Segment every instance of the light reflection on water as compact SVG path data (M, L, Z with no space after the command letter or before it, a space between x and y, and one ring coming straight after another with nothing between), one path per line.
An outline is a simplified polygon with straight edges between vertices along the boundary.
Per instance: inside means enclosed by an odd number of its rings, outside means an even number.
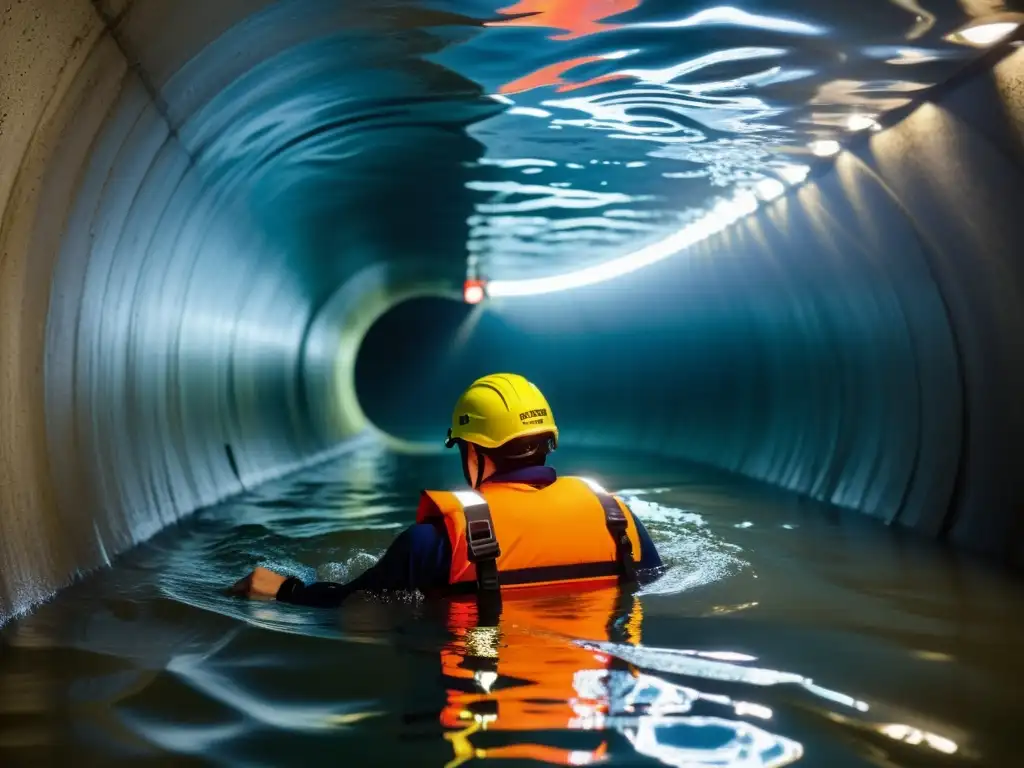
M354 599L338 612L227 598L220 590L257 562L307 578L349 578L369 566L412 516L418 487L457 485L457 467L434 457L397 457L378 450L366 450L293 479L273 483L189 520L0 633L0 762L17 766L48 754L56 764L104 764L117 755L160 762L187 758L233 765L302 765L326 749L342 750L358 765L459 765L472 759L576 765L602 763L689 766L875 765L880 754L893 765L995 764L1012 749L1021 667L1014 654L1024 632L1010 607L1020 603L1020 587L948 561L928 547L918 551L863 520L838 523L828 511L722 483L692 468L652 467L644 460L559 452L562 470L594 472L623 495L643 519L668 563L662 579L632 594L607 589L573 594L544 593L508 599L496 624L480 623L474 602L428 601L412 596Z
M166 89L177 98L193 91L204 67L231 71L251 35L280 46L275 29L291 42L226 86L181 126L181 135L208 180L244 193L269 238L289 253L380 253L389 258L417 251L425 241L462 269L496 280L551 276L601 263L665 241L726 201L765 182L788 185L807 176L813 140L846 141L852 130L920 97L924 89L949 78L981 50L945 39L980 7L992 12L999 3L899 0L726 4L664 0L526 0L514 3L473 0L292 0L267 4L188 64ZM323 258L325 291L347 276L347 261ZM403 208L405 226L395 229L388 214L396 200L415 203ZM300 18L310 34L299 42L284 34ZM628 230L617 225L625 211L641 226ZM674 252L691 241L671 242Z
M445 736L454 744L457 759L448 766L459 764L459 757L494 758L523 757L552 764L584 765L620 758L621 751L610 746L609 731L621 734L636 752L672 766L783 766L796 761L804 753L801 744L772 732L770 726L771 708L749 702L734 702L727 696L706 693L662 679L629 660L628 652L643 654L641 602L612 590L594 592L574 597L508 601L496 627L476 627L475 610L450 611L448 625L454 636L440 656L450 691L441 722L454 731ZM476 749L469 738L480 733L532 732L536 741L521 739L502 747ZM557 746L538 739L541 733L576 730L595 734L588 748ZM624 636L622 645L579 637ZM704 704L714 715L694 714Z
M670 235L710 210L716 203L766 180L785 180L783 169L807 163L812 140L845 140L853 117L876 117L907 104L918 92L945 79L975 53L942 37L967 17L958 3L897 0L874 7L868 21L857 2L787 4L778 8L630 0L523 0L498 10L479 37L435 58L477 82L507 107L503 113L475 124L469 132L486 146L485 163L504 169L505 176L485 175L467 185L479 194L470 223L469 273L499 280L553 275L616 258ZM599 199L605 187L633 209L653 212L652 227L629 238L597 221L569 238L551 225L575 218L567 199ZM524 220L519 228L504 222L499 232L487 223L488 216L541 212L550 217L548 227ZM511 206L505 200L509 174L529 175L532 183ZM568 172L596 156L618 164L613 173L596 168L579 175ZM479 65L485 52L506 52L505 58ZM634 177L624 173L626 167L645 169Z

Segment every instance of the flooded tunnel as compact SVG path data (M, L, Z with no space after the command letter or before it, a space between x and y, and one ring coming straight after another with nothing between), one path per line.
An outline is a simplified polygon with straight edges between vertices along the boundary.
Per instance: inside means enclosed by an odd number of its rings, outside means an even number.
M561 449L625 455L641 465L680 460L821 505L863 515L1000 568L1024 565L1024 475L1021 471L1024 305L1024 71L1019 2L744 3L743 10L710 3L400 0L390 2L135 0L19 0L0 12L0 623L20 615L194 512L372 444L421 455L440 448L455 398L473 378L498 370L522 372L544 391L561 424ZM464 301L466 280L482 282L483 302Z

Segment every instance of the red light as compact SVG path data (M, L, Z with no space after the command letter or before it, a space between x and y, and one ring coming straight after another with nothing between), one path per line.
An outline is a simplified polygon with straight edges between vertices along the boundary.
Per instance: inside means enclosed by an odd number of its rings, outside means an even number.
M484 282L480 280L473 280L467 279L464 284L464 299L467 304L479 304L485 297L485 291Z

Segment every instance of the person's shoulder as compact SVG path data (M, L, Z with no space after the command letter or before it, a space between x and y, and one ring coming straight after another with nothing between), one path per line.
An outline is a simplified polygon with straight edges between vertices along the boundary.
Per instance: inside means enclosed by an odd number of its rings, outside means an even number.
M446 537L438 525L433 522L414 523L400 535L406 539L410 547L414 549L421 549L434 548L440 545Z
M403 533L408 537L408 555L410 587L422 590L446 587L448 583L451 559L451 546L447 534L438 523L434 522L414 524Z

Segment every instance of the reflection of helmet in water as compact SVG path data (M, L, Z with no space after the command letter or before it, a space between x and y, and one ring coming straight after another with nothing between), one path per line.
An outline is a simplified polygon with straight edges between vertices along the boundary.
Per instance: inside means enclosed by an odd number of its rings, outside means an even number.
M537 386L518 374L494 374L476 380L459 398L454 410L446 444L449 448L459 440L493 450L521 438L549 436L553 447L557 444L558 430L547 401Z

